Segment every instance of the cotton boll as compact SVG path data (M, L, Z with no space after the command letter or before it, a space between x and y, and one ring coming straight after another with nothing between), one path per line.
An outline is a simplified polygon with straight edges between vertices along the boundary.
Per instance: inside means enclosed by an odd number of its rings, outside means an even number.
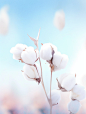
M33 47L29 47L24 51L22 52L21 57L24 62L28 64L34 64L37 58L37 57L36 53Z
M79 110L81 106L80 102L76 100L73 101L73 99L68 105L68 109L71 113L76 114Z
M47 44L43 44L40 51L40 55L42 59L47 60L51 60L52 56L52 49L49 43L45 43Z
M45 43L47 44L43 44L40 51L40 57L45 60L47 61L51 60L53 55L53 50L54 52L57 51L57 47L50 43Z
M69 75L70 74L65 73L61 75L58 77L58 80L61 85L63 80L63 79Z
M54 52L53 58L53 62L52 60L53 64L54 65L58 67L56 68L59 68L62 58L62 54L60 52L56 52L55 54Z
M22 44L17 44L16 46L11 48L10 53L14 54L13 55L13 58L18 60L21 59L21 53L26 47L27 49L27 46Z
M14 54L13 55L13 59L20 60L21 59L21 55L22 51L26 49L28 47L25 45L21 44L17 44L16 46L11 48L10 53Z
M86 98L86 91L85 91L83 86L79 85L75 85L71 92L71 98L73 99L82 100Z
M60 92L57 90L53 90L52 89L51 94L52 105L57 105L59 102L61 98ZM49 92L48 97L50 100L50 94Z
M68 56L64 54L62 54L59 52L55 52L53 56L53 59L54 71L58 70L63 69L66 67L68 60Z
M17 44L15 47L20 50L25 50L23 49L27 48L27 46L23 44Z
M36 78L35 72L34 68L35 70L34 66L32 66L25 64L23 68L24 73L29 77L32 78Z
M64 28L65 24L65 13L62 11L57 11L55 14L54 21L54 25L57 29L62 30Z
M64 89L68 91L69 91L74 87L76 83L76 79L75 75L71 74L70 74L64 73L66 74L61 74L63 75L59 76L58 81L61 87L59 88L63 90Z
M40 78L41 74L41 70L38 64L36 62L35 66L31 66L26 64L24 65L23 70L24 74L29 78L33 79Z
M17 60L21 60L20 59L19 53L18 55L14 55L13 53L13 59Z
M64 78L61 84L61 86L67 90L68 91L69 91L75 86L76 82L75 75L70 74L70 75Z
M14 54L15 56L19 56L20 59L20 56L21 52L23 51L18 49L14 47L12 48L11 48L10 52Z
M50 43L49 43L51 47L52 47L55 52L57 51L57 47L54 45Z
M62 58L59 68L62 69L64 69L66 66L68 62L68 56L64 54L63 53Z

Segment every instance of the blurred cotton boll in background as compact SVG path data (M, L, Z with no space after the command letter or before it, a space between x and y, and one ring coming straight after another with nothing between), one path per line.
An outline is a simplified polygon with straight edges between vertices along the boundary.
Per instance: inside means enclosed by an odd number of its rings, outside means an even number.
M80 102L76 100L72 101L68 104L68 110L72 113L70 114L74 114L78 112L81 106Z
M79 85L75 85L71 92L71 98L74 99L78 100L82 100L86 98L86 90L85 92L84 86Z
M86 75L86 51L85 46L82 46L82 47L76 57L75 61L74 61L72 66L71 69L71 73L72 73L76 74L76 78L77 82L78 83L82 85L83 85L82 81L82 77L85 73ZM83 45L84 45L84 44L83 43Z
M9 27L9 21L8 10L8 6L5 6L1 8L0 13L0 34L5 35L8 33Z
M62 30L64 28L65 24L65 14L63 10L59 11L58 10L55 14L54 21L54 25L57 29Z
M82 85L86 87L86 74L82 76L81 81Z

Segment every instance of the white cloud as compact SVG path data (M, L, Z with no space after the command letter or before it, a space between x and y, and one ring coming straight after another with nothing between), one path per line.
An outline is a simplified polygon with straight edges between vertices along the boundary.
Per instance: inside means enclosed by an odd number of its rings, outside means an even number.
M0 34L5 35L8 33L9 25L9 19L8 12L8 8L9 7L5 6L1 8L0 13Z

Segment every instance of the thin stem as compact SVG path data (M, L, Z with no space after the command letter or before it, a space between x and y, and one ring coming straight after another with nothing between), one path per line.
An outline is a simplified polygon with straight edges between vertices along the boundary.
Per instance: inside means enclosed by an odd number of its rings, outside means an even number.
M51 70L51 74L50 85L50 114L52 114L52 104L51 95L51 91L52 79L52 68Z
M41 82L46 96L48 101L49 103L49 101L45 88L42 75L42 69L40 57L39 56L39 60L41 71L41 79L42 81Z
M43 81L41 81L45 94L48 101L49 104L49 101L45 88L43 80L42 71L42 69L40 57L39 55L39 60L41 71L41 80ZM37 39L37 47L39 53L38 39L39 39L40 32L40 28L39 31Z

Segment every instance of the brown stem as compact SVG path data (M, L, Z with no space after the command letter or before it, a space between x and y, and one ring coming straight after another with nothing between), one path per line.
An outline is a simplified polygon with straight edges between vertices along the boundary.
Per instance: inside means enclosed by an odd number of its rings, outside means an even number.
M51 91L52 79L52 67L51 69L51 74L50 85L50 114L52 114L52 104L51 95Z

